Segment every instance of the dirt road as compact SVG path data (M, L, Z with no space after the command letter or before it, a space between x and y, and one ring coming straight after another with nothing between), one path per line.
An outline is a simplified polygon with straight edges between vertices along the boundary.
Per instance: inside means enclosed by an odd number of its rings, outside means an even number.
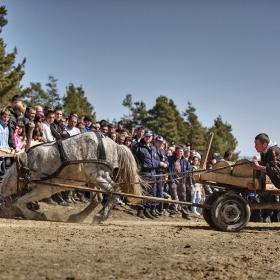
M280 279L280 224L250 223L243 231L236 233L229 233L212 230L201 217L193 216L191 221L183 220L178 214L175 218L163 217L153 220L141 220L135 216L136 211L127 206L118 206L112 213L110 218L100 226L90 226L92 215L82 224L72 224L61 222L44 222L0 219L1 236L0 259L0 279ZM65 220L68 215L86 206L82 204L72 207L50 206L41 202L41 209L50 220Z

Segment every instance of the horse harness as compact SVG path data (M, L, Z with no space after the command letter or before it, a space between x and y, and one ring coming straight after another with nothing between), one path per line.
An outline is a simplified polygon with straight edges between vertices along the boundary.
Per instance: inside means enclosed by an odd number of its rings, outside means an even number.
M37 170L30 169L28 166L27 153L22 153L16 156L16 162L18 174L17 183L17 189L18 193L23 191L23 190L28 188L28 182L44 181L53 178L57 177L63 169L67 166L71 164L89 163L93 163L102 164L108 166L113 171L113 166L108 162L106 160L106 154L104 144L101 138L106 137L102 133L98 131L94 131L98 141L97 150L97 159L74 160L70 160L66 154L62 144L63 140L59 139L56 142L58 146L58 149L61 162L60 166L54 173L50 174L43 173ZM40 173L44 175L44 177L42 177L38 180L31 180L30 175L30 171L34 171Z

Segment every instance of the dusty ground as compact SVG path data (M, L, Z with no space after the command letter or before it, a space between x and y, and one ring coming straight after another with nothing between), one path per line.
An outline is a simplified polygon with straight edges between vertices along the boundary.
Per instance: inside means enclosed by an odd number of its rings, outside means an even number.
M92 215L82 224L69 224L61 222L44 222L0 219L1 236L0 241L0 279L280 279L280 224L249 223L247 228L238 233L229 233L212 230L201 217L193 217L192 221L182 220L178 214L176 218L164 217L154 220L141 220L135 216L136 211L127 206L118 206L107 221L98 226L90 226ZM83 208L84 203L73 207L51 206L41 202L41 208L46 214L49 219L59 218L53 214L58 212L61 219L65 220L68 215Z

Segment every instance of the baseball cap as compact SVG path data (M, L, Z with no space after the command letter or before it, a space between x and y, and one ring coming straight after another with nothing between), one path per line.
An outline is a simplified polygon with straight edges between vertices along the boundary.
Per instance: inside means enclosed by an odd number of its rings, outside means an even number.
M152 136L153 135L152 131L147 129L148 130L145 130L144 136Z
M160 141L163 142L164 140L162 136L158 135L155 139L156 141Z

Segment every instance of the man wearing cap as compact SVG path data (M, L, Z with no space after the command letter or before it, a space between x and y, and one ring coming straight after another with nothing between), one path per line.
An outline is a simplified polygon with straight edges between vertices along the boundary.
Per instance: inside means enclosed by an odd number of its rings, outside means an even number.
M183 155L184 154L183 147L179 146L177 146L175 150L175 155L168 157L169 163L169 179L171 182L170 193L173 200L176 200L178 196L179 200L180 201L185 201L186 203L186 180L185 176L182 175L182 172L189 172L191 171L191 167L189 163ZM186 205L182 205L182 218L184 218L190 220L189 213ZM170 213L170 217L174 217L176 211L176 207L173 203L170 207L171 212Z
M142 175L144 180L148 182L152 187L151 191L147 189L146 192L150 191L155 198L156 196L156 183L154 183L156 179L155 175L157 169L166 167L166 164L164 162L160 162L155 146L151 145L152 135L152 131L147 129L144 134L144 137L137 143L132 147L132 152L141 170ZM155 210L155 203L147 200L143 200L143 201L138 207L138 211L137 216L141 218L145 218L145 216L149 218L154 219L153 213L156 217Z
M154 145L155 145L160 161L161 162L165 163L165 167L161 167L156 170L156 174L158 175L166 173L166 167L167 169L169 165L168 158L164 150L162 149L164 140L162 136L158 135L155 139ZM162 198L163 196L163 188L162 181L163 177L161 176L157 176L156 180L158 181L157 184L157 189L156 193L157 197ZM163 202L159 202L157 206L156 213L161 216L163 215Z

